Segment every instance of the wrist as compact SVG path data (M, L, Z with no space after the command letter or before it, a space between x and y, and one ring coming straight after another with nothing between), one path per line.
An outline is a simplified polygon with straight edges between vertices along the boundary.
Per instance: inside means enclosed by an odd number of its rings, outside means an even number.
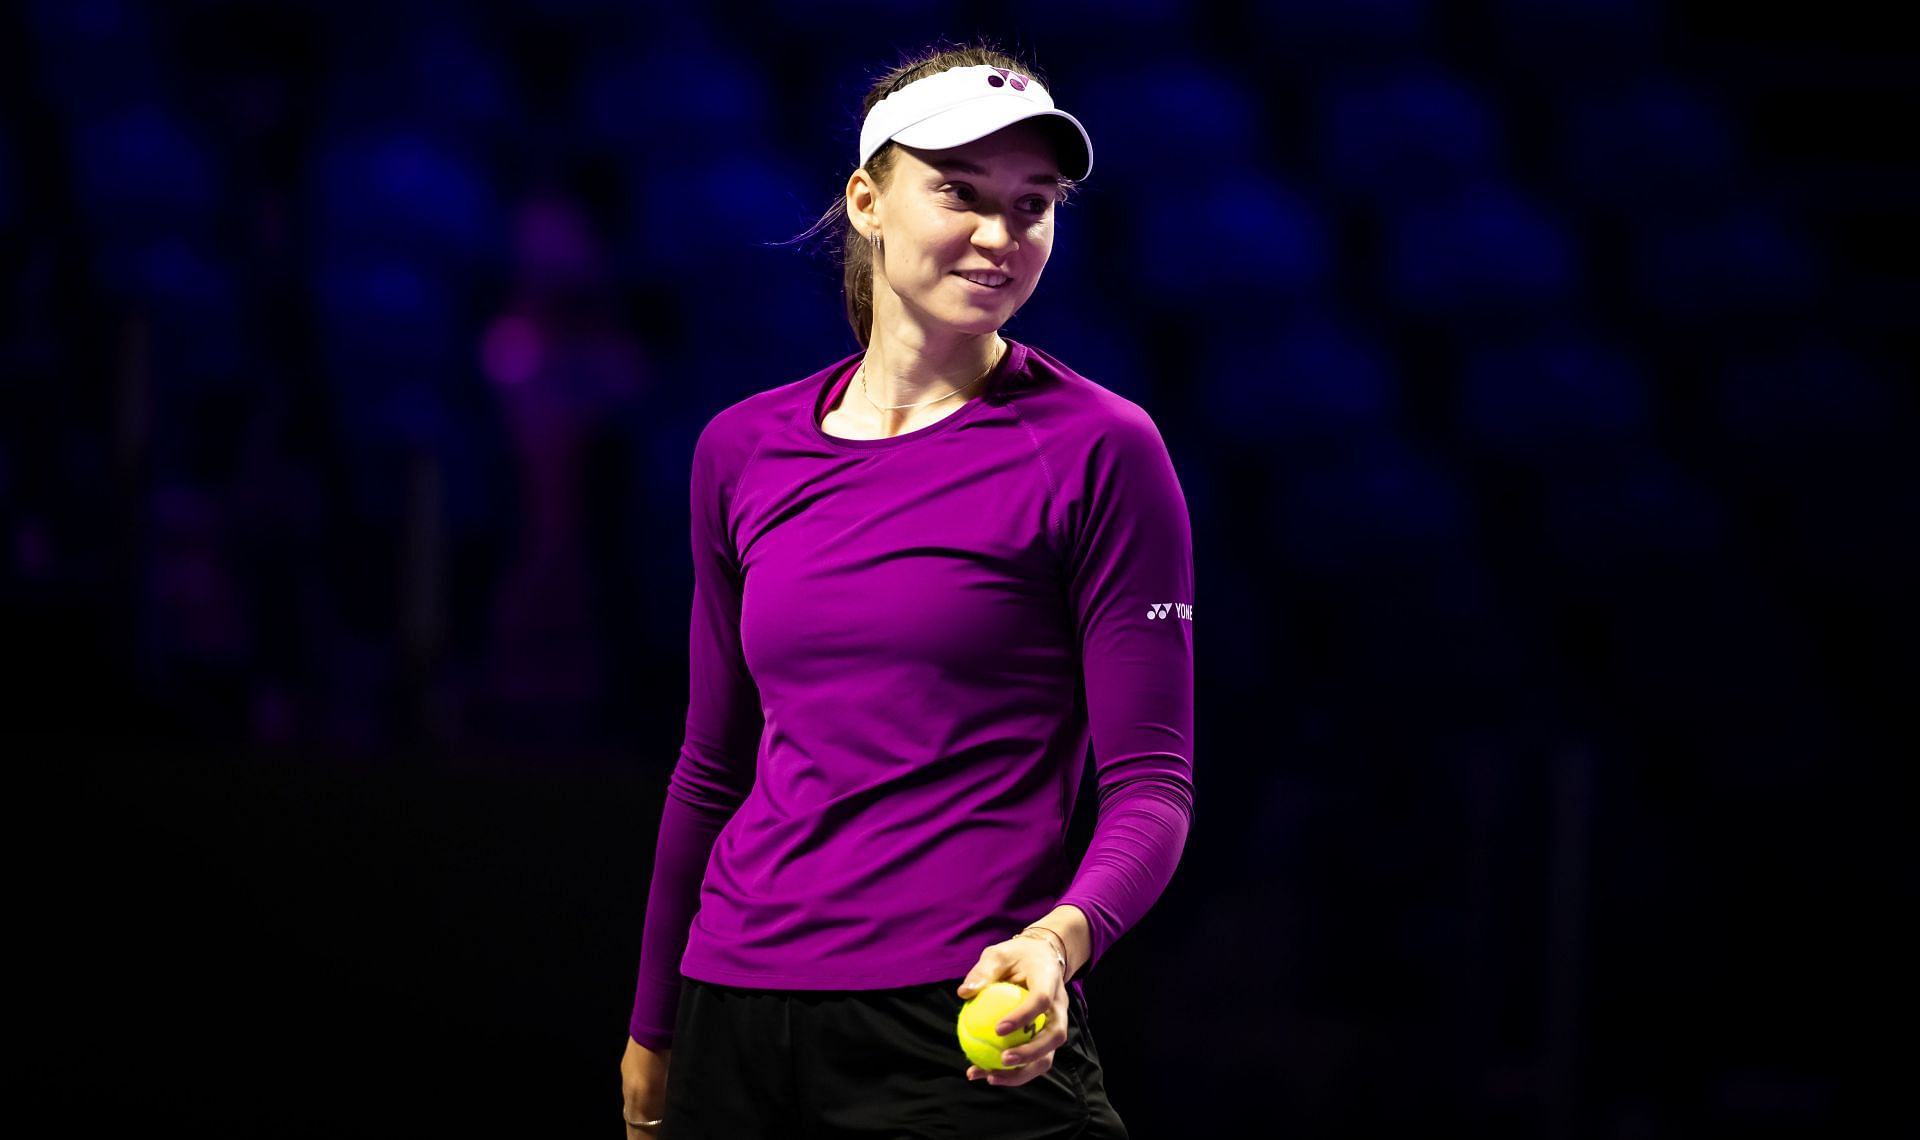
M1068 979L1076 976L1092 962L1091 934L1086 914L1076 905L1063 903L1029 923L1029 927L1044 928L1059 939L1065 961L1064 971Z
M1067 948L1065 938L1049 927L1039 924L1032 924L1020 932L1016 937L1033 939L1047 943L1057 960L1062 972L1063 979L1069 976L1067 961Z

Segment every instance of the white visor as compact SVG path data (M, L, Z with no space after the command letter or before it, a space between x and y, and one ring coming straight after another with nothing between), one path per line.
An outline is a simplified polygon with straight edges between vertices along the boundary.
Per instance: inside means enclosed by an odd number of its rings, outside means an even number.
M1090 174L1092 155L1090 138L1079 120L1057 108L1041 83L1017 72L989 66L956 67L911 83L881 100L868 114L861 130L859 164L864 165L888 140L918 149L942 150L972 142L1020 121L1044 117L1064 120L1073 130L1056 132L1064 143L1061 175L1078 181Z

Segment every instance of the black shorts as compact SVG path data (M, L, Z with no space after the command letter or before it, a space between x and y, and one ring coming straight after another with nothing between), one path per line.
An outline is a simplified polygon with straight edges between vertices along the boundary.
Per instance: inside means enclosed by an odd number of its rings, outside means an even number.
M676 1021L662 1136L669 1140L752 1140L759 1137L870 1137L887 1140L978 1140L984 1138L1120 1140L1128 1134L1107 1096L1084 1003L1069 986L1069 1040L1056 1051L1051 1071L1019 1087L998 1087L964 1077L968 1063L957 1042L958 977L950 982L872 991L753 991L684 979Z

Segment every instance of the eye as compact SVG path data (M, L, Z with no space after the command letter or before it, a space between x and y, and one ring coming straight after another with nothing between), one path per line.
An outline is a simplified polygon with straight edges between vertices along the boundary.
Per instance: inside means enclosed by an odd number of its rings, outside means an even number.
M1050 210L1053 204L1051 199L1044 196L1037 195L1022 200L1022 207L1035 216L1043 216Z
M940 192L954 198L960 202L971 203L975 201L977 197L976 191L971 185L963 183L949 183L940 187Z

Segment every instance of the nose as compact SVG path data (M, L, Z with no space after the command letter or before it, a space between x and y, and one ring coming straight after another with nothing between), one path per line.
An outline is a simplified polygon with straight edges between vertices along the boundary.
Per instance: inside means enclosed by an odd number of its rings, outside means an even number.
M972 243L982 250L1005 253L1018 246L1004 216L998 213L981 213L978 218Z

